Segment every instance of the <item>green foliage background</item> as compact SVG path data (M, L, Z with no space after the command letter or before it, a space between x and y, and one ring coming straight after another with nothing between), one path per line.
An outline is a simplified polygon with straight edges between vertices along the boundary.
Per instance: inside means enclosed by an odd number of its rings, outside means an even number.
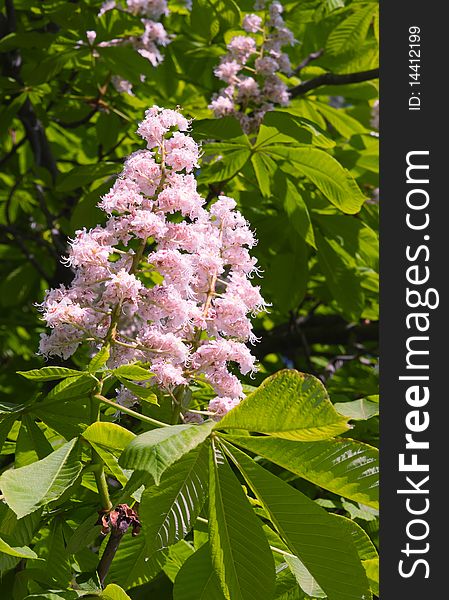
M290 106L267 114L257 136L245 136L233 118L213 119L207 105L220 84L212 73L230 38L240 31L242 13L253 10L252 1L194 0L191 12L180 2L172 2L164 26L175 38L164 51L165 60L156 70L130 47L98 48L98 56L80 42L88 30L97 30L97 42L138 32L140 19L114 10L98 19L99 1L10 0L1 3L0 216L0 332L1 373L0 438L3 493L9 506L0 503L0 592L7 598L106 598L243 599L362 598L351 590L349 570L341 587L327 580L326 568L341 549L337 542L344 526L361 560L372 590L376 594L377 503L372 482L364 489L378 440L377 394L378 246L378 140L370 123L372 107L378 96L378 83L372 74L359 82L304 88L300 85L328 73L339 75L369 72L378 66L378 2L351 0L304 0L284 3L286 23L300 42L288 52L295 67L317 50L324 50L288 81L293 96ZM76 229L97 225L104 217L96 206L127 155L142 145L134 131L146 108L154 104L169 108L179 105L194 120L192 134L203 146L205 160L198 174L199 190L211 202L220 191L235 198L260 240L255 252L263 271L262 292L272 307L254 323L260 342L254 349L262 367L254 380L246 380L249 393L271 375L288 368L250 396L256 402L250 414L233 412L221 422L218 433L180 432L199 439L181 453L169 445L170 460L157 475L148 464L149 448L159 452L152 426L126 415L113 425L114 409L102 413L102 429L91 429L88 402L95 374L61 380L55 392L48 378L40 383L15 374L45 366L35 353L43 326L35 306L47 288L70 282L71 272L59 261ZM100 545L97 488L89 463L88 447L99 453L114 487L114 502L118 504L132 469L147 474L129 493L146 484L139 515L146 524L174 497L194 495L182 473L193 473L202 484L195 488L201 500L184 507L185 528L168 527L167 551L152 545L153 524L137 537L124 536L109 575L110 585L101 593L93 575L105 542ZM336 530L333 543L319 550L320 562L301 554L307 529L298 512L299 494L280 507L269 494L276 487L282 498L300 492L308 511L321 506L316 518L328 532ZM321 387L319 393L327 418L307 407L307 393L297 387L295 369L315 376L324 383L333 408ZM33 492L22 497L10 465L36 477ZM49 467L40 472L33 463L51 459L61 481L40 490ZM116 74L133 83L135 96L117 93L109 80ZM89 357L78 352L71 361L48 364L84 371ZM163 409L142 401L142 414L164 421ZM359 456L366 470L357 474L341 457ZM152 432L140 450L132 450L136 435ZM193 398L200 403L203 391L196 389ZM349 433L341 414L352 421ZM287 387L276 388L280 376ZM265 575L253 580L252 570Z

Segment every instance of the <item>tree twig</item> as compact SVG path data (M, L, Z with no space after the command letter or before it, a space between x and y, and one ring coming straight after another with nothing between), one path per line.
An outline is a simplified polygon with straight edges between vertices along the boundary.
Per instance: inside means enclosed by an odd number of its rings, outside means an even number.
M312 61L316 60L322 56L324 52L324 48L321 48L321 49L315 52L310 53L298 66L294 69L293 74L298 75L301 71L304 68L309 65Z
M289 92L291 98L303 95L312 90L325 85L343 85L347 84L358 83L379 78L379 68L354 73L344 74L325 73L302 83L290 89Z

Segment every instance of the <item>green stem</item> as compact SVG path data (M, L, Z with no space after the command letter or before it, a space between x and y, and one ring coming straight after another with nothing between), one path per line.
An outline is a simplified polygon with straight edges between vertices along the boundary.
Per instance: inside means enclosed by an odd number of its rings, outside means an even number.
M150 423L156 427L165 427L170 425L137 412L129 408L123 406L98 394L94 397L100 402L108 405L113 407L117 410L124 413L134 417L144 422Z

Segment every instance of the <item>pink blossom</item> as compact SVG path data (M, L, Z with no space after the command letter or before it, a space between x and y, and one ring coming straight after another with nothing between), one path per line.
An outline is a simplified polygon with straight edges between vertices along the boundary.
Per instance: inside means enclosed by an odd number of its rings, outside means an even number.
M142 22L144 25L144 32L141 38L141 42L145 47L150 41L162 46L167 46L171 41L162 23L144 19Z
M279 67L278 63L272 58L268 56L256 59L255 64L256 72L262 75L272 75L276 72Z
M235 60L227 60L222 62L219 66L214 69L214 73L216 77L228 83L234 83L238 81L236 77L237 73L242 69L242 65Z
M232 99L228 97L224 96L218 96L212 100L208 108L213 111L216 117L220 117L233 114L235 110L234 103Z
M221 63L214 71L215 75L229 85L213 96L209 107L217 118L232 114L238 119L244 132L250 134L256 131L262 122L266 112L274 109L276 105L286 106L290 100L287 85L276 76L279 72L291 74L290 58L282 50L283 46L297 43L292 33L286 26L282 16L283 8L281 4L275 1L270 6L268 20L263 21L261 17L255 14L248 14L243 18L242 27L249 35L235 35L227 45L227 54L221 58ZM264 10L267 2L256 0L255 10ZM247 70L255 74L251 77L243 75ZM259 30L263 35L252 37L251 34L258 34Z
M97 36L97 32L92 30L88 30L90 31L86 31L86 37L88 41L88 43L91 47L93 45Z
M262 22L262 18L254 14L249 14L244 17L242 25L243 29L249 33L255 33L261 29Z
M189 216L192 218L198 217L201 212L201 208L203 200L196 190L196 181L193 175L186 175L175 173L170 173L167 177L167 182L169 185L162 190L158 197L158 204L160 211L172 213L178 211L184 216Z
M166 0L126 0L127 8L128 6L129 11L135 14L141 15L157 19L164 15L168 15L169 13Z
M187 133L189 122L179 112L152 106L138 130L151 149L135 152L126 161L122 176L117 179L98 205L109 215L105 225L77 231L66 262L74 268L75 276L70 287L61 286L48 292L40 308L52 333L42 336L39 353L69 358L82 342L93 343L97 349L107 342L111 347L110 368L138 361L147 362L155 376L150 382L171 391L200 377L212 386L219 398L243 398L243 389L238 377L229 371L230 365L244 375L255 371L254 359L245 343L254 339L248 313L265 307L259 288L253 286L246 276L254 270L256 262L247 250L255 244L254 236L232 197L220 196L207 211L204 207L204 199L197 193L195 175L175 170L189 170L197 164L200 149ZM134 399L120 389L118 398L125 403Z
M188 173L198 166L199 148L192 138L180 132L175 132L170 139L167 140L165 144L165 149L167 154L166 159L166 164L170 166L176 171L181 171L185 169Z
M231 55L237 60L243 63L246 62L249 57L256 52L256 45L255 41L251 38L246 36L235 36L228 45L228 49Z
M184 415L183 417L184 423L191 423L200 424L204 422L204 420L201 414L196 413L189 411L187 411Z
M151 197L155 192L159 184L161 175L160 167L156 162L151 152L147 150L139 150L129 156L125 163L123 171L123 176L130 179L136 183L144 194Z
M115 0L106 0L102 5L98 14L98 17L100 17L107 12L115 8L116 4Z
M183 374L183 368L172 365L170 362L158 360L152 363L151 369L155 376L156 381L164 388L173 388L174 386L186 384L187 381Z
M75 239L72 241L69 256L66 263L74 267L83 266L87 264L92 264L98 266L107 266L109 255L113 252L113 248L106 244L102 244L97 242L94 237L87 233L86 229L81 230L77 230Z
M142 206L144 199L140 192L140 188L136 182L126 178L118 178L111 189L102 199L98 206L107 213L111 215L114 211L119 213L130 212L134 211L138 207Z
M118 301L129 300L133 302L137 302L137 297L139 292L142 287L142 283L132 274L128 273L125 269L120 269L117 273L113 273L105 284L106 289L105 294L105 299L113 301Z
M220 397L216 397L210 401L208 407L208 411L215 413L214 419L219 420L226 414L240 403L240 399L238 398Z
M133 96L133 87L131 83L120 76L114 75L111 79L113 85L117 92L122 93L126 93L129 95Z
M147 210L137 210L134 215L132 220L129 222L136 236L143 239L150 237L158 239L162 238L167 230L167 226L163 215L158 215Z
M240 80L238 87L238 92L237 101L241 102L244 101L246 102L251 101L257 101L260 95L260 89L258 84L254 78L250 77L245 77Z

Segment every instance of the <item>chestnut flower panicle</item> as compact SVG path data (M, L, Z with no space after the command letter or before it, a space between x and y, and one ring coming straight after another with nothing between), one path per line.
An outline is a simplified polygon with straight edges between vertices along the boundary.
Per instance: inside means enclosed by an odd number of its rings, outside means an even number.
M65 263L76 272L72 284L48 291L41 307L43 318L52 331L41 336L40 353L45 356L57 355L67 360L84 341L100 348L106 345L110 347L109 368L140 361L148 363L158 385L169 393L198 379L207 380L217 395L208 408L219 416L238 403L243 396L242 385L229 366L243 374L255 372L255 360L246 343L256 341L249 317L266 307L258 286L254 286L249 278L257 272L256 259L248 252L256 243L254 235L231 197L221 196L207 211L196 189L196 181L192 172L198 164L200 149L188 133L189 121L178 112L152 106L137 130L147 144L147 149L137 151L126 159L122 173L98 205L107 215L105 225L77 231ZM119 403L130 403L130 393L118 389Z
M289 102L289 94L285 82L279 77L278 73L291 74L291 67L289 57L283 50L283 46L296 44L293 33L286 27L282 16L283 6L275 0L266 8L266 1L258 0L255 4L255 11L264 11L263 18L256 14L248 14L243 18L242 27L247 34L234 36L227 45L228 51L214 71L216 77L226 84L213 98L209 106L216 117L235 116L239 121L245 133L256 131L266 112L274 109L275 105L286 106Z

